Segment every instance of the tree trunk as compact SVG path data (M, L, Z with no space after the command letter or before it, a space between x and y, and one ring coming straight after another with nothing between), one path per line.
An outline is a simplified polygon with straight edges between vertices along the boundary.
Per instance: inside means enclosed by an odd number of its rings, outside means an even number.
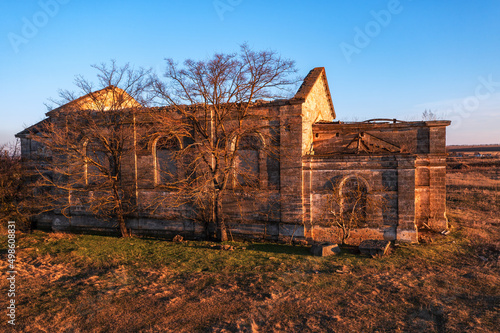
M349 238L350 233L348 229L345 225L342 225L342 245L345 245L346 244L346 240Z
M129 230L127 228L125 222L125 218L124 220L123 214L119 213L117 215L121 236L125 238L130 236Z
M223 242L228 240L227 230L227 226L224 220L222 212L222 199L220 193L219 191L215 196L214 215L217 228L217 232L216 236L217 240Z
M113 188L113 193L116 206L115 211L115 212L118 222L121 234L121 236L125 238L130 236L129 230L127 228L125 223L124 212L122 204L122 198L120 197L118 189L116 185L114 183Z
M227 228L226 224L225 223L223 220L220 220L218 225L217 232L217 239L222 242L228 241Z

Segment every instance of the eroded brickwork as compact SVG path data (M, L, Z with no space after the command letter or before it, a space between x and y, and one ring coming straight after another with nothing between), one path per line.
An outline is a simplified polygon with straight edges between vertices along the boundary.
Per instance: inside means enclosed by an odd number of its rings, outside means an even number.
M417 228L427 227L440 231L447 228L445 209L445 131L448 121L414 122L405 122L385 120L356 123L320 123L312 126L314 135L313 152L307 163L311 173L312 193L308 218L311 224L320 225L313 216L322 214L322 201L329 194L320 192L321 184L329 179L355 176L365 180L370 184L369 195L381 195L384 199L383 204L378 208L384 212L371 211L365 231L370 232L374 238L415 242L418 238Z
M254 164L252 168L258 175L258 188L245 191L234 189L225 199L225 211L232 236L269 239L296 238L314 241L340 241L341 233L335 222L335 217L326 208L333 189L332 184L344 184L353 179L363 187L366 202L363 223L352 230L349 242L358 243L364 239L379 239L415 242L418 238L418 228L427 227L439 231L447 229L445 198L445 131L448 121L401 122L390 120L349 123L334 122L335 114L324 68L315 68L308 75L293 99L254 103L250 110L267 128L266 136L273 139L260 145L277 145L278 156L273 158L259 151L251 152ZM139 117L129 122L135 138L128 143L128 152L123 161L123 175L140 210L126 222L135 234L171 235L181 234L187 237L199 237L205 234L205 226L199 221L195 209L186 205L172 205L177 194L162 187L158 171L160 157L155 148L156 140L145 141L141 135L141 123L145 121ZM76 196L72 217L66 218L56 214L41 216L38 221L39 226L62 230L110 230L115 227L108 222L95 219L81 207ZM29 138L29 128L16 136L21 138L22 156L27 159L35 159L43 153L43 148ZM58 109L48 113L46 121L59 122ZM158 197L163 200L153 211L147 209ZM85 106L85 98L79 98L78 103Z

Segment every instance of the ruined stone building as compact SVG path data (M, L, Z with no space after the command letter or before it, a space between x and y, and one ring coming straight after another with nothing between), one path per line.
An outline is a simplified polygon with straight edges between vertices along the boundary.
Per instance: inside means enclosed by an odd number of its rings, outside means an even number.
M260 147L271 143L261 142L253 147L252 167L258 175L258 189L252 192L238 207L226 205L230 230L233 237L255 237L275 240L284 237L321 241L339 242L340 232L333 221L335 217L326 208L334 190L341 196L347 188L355 186L362 194L366 202L384 202L377 205L360 205L364 221L353 230L351 236L353 243L363 239L381 239L417 242L419 228L428 227L438 231L447 229L445 194L446 153L445 148L446 128L450 121L405 121L378 119L359 122L334 122L336 117L324 68L315 68L307 76L293 98L287 100L263 101L253 104L251 111L265 116L279 143L277 160L272 160L258 151ZM127 172L131 179L135 179L134 188L138 205L148 200L155 193L167 191L159 185L161 180L157 173L162 158L166 156L156 140L136 148L128 160ZM129 217L127 222L133 233L196 236L203 233L203 226L197 221L180 214L167 214L171 208L165 206L163 211ZM70 219L54 214L46 214L38 217L38 226L68 230L105 229L112 226L75 209ZM40 148L31 138L28 129L15 135L21 140L23 157L29 159L39 154ZM48 112L46 121L58 121L58 110Z

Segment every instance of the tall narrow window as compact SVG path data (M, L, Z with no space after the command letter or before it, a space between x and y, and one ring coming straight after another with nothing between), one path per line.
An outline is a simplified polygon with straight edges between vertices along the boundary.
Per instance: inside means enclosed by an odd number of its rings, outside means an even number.
M108 178L111 174L110 161L108 157L105 152L105 150L99 142L92 141L86 144L86 153L87 159L85 168L86 180L86 185L95 185L104 183Z
M364 181L357 177L348 177L343 183L341 187L342 203L342 209L343 219L346 221L350 221L351 224L357 226L366 222L367 211L367 194L368 190Z
M156 144L156 173L155 177L156 181L156 184L163 185L174 186L178 180L178 176L179 172L178 168L179 164L179 157L180 145L178 139L174 138L159 138Z
M262 147L262 143L260 139L257 135L251 135L240 138L236 154L237 154L235 171L237 184L241 186L258 186L259 182L259 176L260 172L259 165L259 154Z

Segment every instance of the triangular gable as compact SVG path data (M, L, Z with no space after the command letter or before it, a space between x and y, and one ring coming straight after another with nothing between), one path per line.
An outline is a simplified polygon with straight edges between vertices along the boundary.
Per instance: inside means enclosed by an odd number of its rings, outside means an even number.
M326 76L325 67L317 67L310 71L308 75L307 75L299 89L295 95L291 100L294 101L307 103L310 99L314 98L316 100L316 104L326 105L329 110L321 110L321 112L329 112L329 118L335 119L336 116ZM318 99L323 99L323 100L318 103Z
M104 111L114 109L125 109L143 106L135 100L135 99L122 89L111 85L103 89L90 93L46 113L47 116L60 111L83 110L87 110Z
M400 153L401 151L400 147L387 141L377 137L369 133L358 133L344 149L343 153L357 153L355 154L364 153Z

